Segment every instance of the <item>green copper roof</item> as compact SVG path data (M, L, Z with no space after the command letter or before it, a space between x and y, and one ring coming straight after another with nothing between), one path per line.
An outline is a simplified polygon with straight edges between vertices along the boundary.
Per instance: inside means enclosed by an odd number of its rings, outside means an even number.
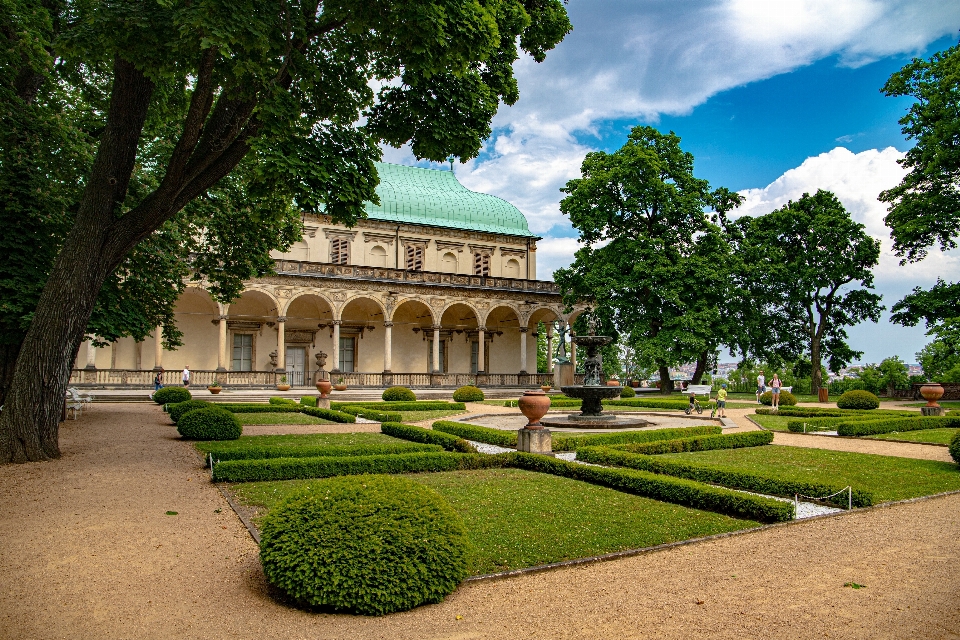
M535 236L529 230L525 217L515 206L495 196L473 192L461 185L452 171L428 169L393 164L375 163L381 181L376 190L381 200L381 206L366 202L366 212L370 219L431 226L453 228L529 237Z

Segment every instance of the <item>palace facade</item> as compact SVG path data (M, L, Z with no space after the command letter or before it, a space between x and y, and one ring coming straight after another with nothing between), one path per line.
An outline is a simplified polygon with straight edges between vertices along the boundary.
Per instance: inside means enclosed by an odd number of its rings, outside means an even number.
M566 315L555 283L536 279L536 240L520 210L504 200L465 189L452 172L379 163L379 206L367 202L367 217L350 229L322 217L305 216L303 237L287 253L275 254L276 275L248 281L241 297L229 304L217 303L200 283L192 283L176 305L176 321L184 336L184 345L172 351L163 350L159 331L145 343L124 339L99 349L90 342L81 349L71 383L108 387L150 385L156 368L165 368L164 383L176 384L185 365L194 372L194 384L206 385L215 379L227 386L273 386L284 374L293 386L312 386L320 375L354 386L378 387L396 384L415 387L464 385L521 386L549 383L553 366L538 374L536 328L544 322L553 353L553 322L570 323L578 311Z

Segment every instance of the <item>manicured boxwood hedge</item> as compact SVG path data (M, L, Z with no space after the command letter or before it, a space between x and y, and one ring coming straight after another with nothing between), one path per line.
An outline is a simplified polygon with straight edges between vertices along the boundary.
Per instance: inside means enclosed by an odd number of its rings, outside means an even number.
M774 436L773 432L767 431L751 431L751 432L727 434L723 435L710 435L668 440L661 440L650 442L615 445L608 445L612 448L633 453L651 455L697 451L744 448L766 445L772 443Z
M401 386L394 386L386 389L382 394L382 398L384 401L395 402L399 401L408 402L415 402L417 399L415 393L409 388Z
M479 402L484 400L485 398L483 391L475 386L467 385L461 387L454 391L453 396L454 401L463 403L468 402Z
M300 412L319 418L341 423L356 423L355 416L338 411L316 407L312 407L300 406Z
M633 388L628 386L624 386L621 390L620 398L623 399L633 398L636 397L636 393Z
M577 459L603 465L614 465L682 478L771 495L792 497L796 494L819 496L833 494L844 487L814 483L784 480L779 478L758 473L722 470L694 463L659 457L630 453L606 447L589 447L578 449ZM852 504L858 507L871 506L873 499L871 493L860 490L853 490ZM843 494L830 498L831 502L841 506L846 506L847 496Z
M296 405L299 403L291 398L281 397L270 397L268 400L269 404L274 405Z
M657 409L676 409L683 410L687 408L690 403L687 399L680 400L666 399L634 398L632 399L614 399L603 401L603 404L615 407L618 406L635 407Z
M403 419L403 415L399 413L391 413L383 412L373 409L352 405L347 405L340 408L340 412L379 422L401 422Z
M462 438L443 432L430 430L412 425L388 422L381 424L381 433L405 440L429 444L436 444L442 446L445 450L450 451L469 453L476 453L475 448Z
M863 390L853 390L845 392L841 395L837 402L838 409L855 409L868 410L878 408L880 403L879 398L871 392Z
M461 402L435 401L417 401L413 402L331 402L331 409L338 410L342 410L348 407L356 407L389 412L416 411L453 410L465 410L465 405Z
M792 406L797 404L797 398L792 393L785 391L781 391L778 406ZM761 404L768 406L772 406L772 391L767 391L761 395L759 400Z
M380 615L411 609L422 604L441 602L468 574L471 546L465 526L459 516L439 494L424 485L401 478L365 476L329 480L293 495L265 516L261 526L260 560L267 579L295 600L314 607L370 615Z
M825 409L814 407L786 407L786 406L775 412L772 408L756 408L755 413L759 415L775 415L795 417L841 417L849 413L836 409Z
M873 417L845 416L839 417L818 417L806 419L792 419L787 422L787 427L789 431L797 433L807 432L828 431L835 430L838 424L846 422L853 422L861 420L870 421L876 419Z
M960 465L960 430L953 437L949 446L949 451L953 459Z
M579 435L573 435L553 434L553 451L575 451L584 446L592 446L609 445L666 440L705 435L716 435L722 433L722 427L713 425L705 425L703 426L636 431Z
M213 406L210 402L202 400L189 400L187 401L171 404L166 408L171 420L174 424L186 413L191 410Z
M177 430L184 438L196 440L237 440L242 434L242 426L236 416L215 406L205 408L195 409L187 412L180 417L177 424Z
M213 456L215 462L231 460L247 460L279 458L329 457L340 456L364 456L433 451L444 451L439 445L434 445L404 442L391 443L356 445L267 445L221 448L211 447L207 449L207 453Z
M437 421L432 424L432 430L455 435L461 438L507 448L516 448L518 439L518 435L516 430L507 431L478 425L447 421Z
M513 466L528 470L549 473L612 488L621 491L679 505L748 518L764 522L775 522L788 521L794 518L794 504L718 487L714 487L698 482L642 471L588 466L534 454L512 453ZM613 452L622 455L637 455ZM590 451L599 450L591 447Z
M393 454L358 456L336 456L234 460L215 463L212 473L214 482L247 482L321 478L346 475L355 475L371 473L388 474L450 471L502 467L507 463L502 457L479 454L469 454L431 451Z
M293 406L282 404L250 403L217 403L217 406L232 413L288 413L300 411L300 405Z
M317 396L304 396L300 398L300 404L304 406L313 407L317 407Z
M844 436L859 436L918 430L946 428L960 428L960 417L916 417L914 418L897 418L881 420L850 422L842 422L837 425L838 434Z
M155 402L160 405L184 402L192 399L192 395L187 389L180 387L164 387L154 392L152 397Z

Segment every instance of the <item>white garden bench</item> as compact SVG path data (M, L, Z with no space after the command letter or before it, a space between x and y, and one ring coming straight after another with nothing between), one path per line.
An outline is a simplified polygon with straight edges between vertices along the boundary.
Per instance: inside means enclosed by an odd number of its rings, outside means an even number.
M76 420L78 415L84 407L84 405L93 401L92 395L80 393L76 388L68 388L66 394L66 409L73 411L73 419Z
M712 389L712 385L691 385L693 384L687 386L685 393L689 395L691 393L698 395L704 395L709 398Z

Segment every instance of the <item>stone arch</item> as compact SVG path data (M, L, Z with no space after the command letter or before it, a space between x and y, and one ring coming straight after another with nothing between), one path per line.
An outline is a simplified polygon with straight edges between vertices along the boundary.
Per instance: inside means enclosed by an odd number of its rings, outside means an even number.
M451 300L446 303L435 315L440 318L441 325L445 314L454 306L461 305L470 310L474 315L478 324L479 324L482 314L475 306L468 301L464 300Z
M540 322L544 322L563 321L564 319L562 312L554 307L546 306L538 306L529 313L527 317L527 327L534 327Z
M371 247L369 251L369 262L370 266L379 267L386 267L388 255L386 248L379 244L378 244Z
M481 319L481 325L486 326L491 318L497 320L502 313L501 312L495 313L498 310L509 310L516 317L518 322L520 317L522 316L521 312L514 306L502 302L500 303L494 303L482 316L478 314Z
M436 324L439 320L439 316L436 310L429 305L427 301L419 297L406 297L398 299L390 316L391 321L395 320L397 314L401 307L407 304L412 303L420 304L428 311L430 319L430 324Z
M293 303L299 299L309 296L315 297L326 303L332 312L336 309L336 305L329 297L317 290L306 290L294 294L283 306L281 315L286 315Z

